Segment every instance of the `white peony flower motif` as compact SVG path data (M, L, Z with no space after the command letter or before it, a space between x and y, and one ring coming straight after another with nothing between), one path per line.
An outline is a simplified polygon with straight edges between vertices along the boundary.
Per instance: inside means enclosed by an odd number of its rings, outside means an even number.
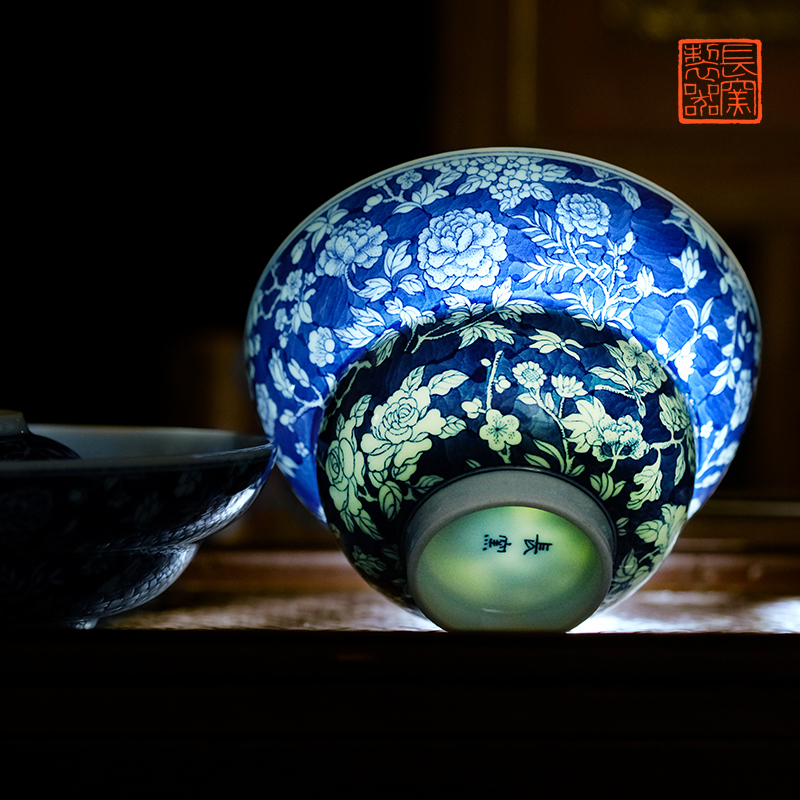
M334 277L343 276L349 271L354 271L356 267L367 269L373 266L383 253L383 243L389 237L379 225L372 225L367 218L346 221L337 232L329 238L317 262L317 273Z
M446 423L439 410L431 407L431 392L426 386L409 391L401 389L393 393L384 404L377 406L373 412L370 432L362 436L361 447L366 454L370 472L381 473L392 467L399 471L421 453L432 447L431 436L441 435Z
M556 213L559 222L567 232L577 231L588 236L599 236L607 233L611 216L608 206L601 200L590 194L579 194L575 193L562 197L557 206Z
M487 212L478 212L467 208L448 211L442 216L432 219L428 227L420 234L417 257L429 286L445 290L458 286L473 291L480 287L492 285L499 272L499 263L505 259L507 254L504 238L508 231L505 226L493 222L491 215Z

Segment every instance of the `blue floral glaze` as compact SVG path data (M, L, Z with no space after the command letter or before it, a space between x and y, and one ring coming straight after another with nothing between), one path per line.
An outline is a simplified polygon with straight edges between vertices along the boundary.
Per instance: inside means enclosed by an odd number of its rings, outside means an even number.
M614 459L614 447L630 447L624 458L634 462L639 439L653 446L641 417L616 409L605 422L610 390L590 395L584 373L547 372L539 357L558 352L568 360L594 331L605 343L616 342L620 358L601 367L623 373L627 366L643 379L645 351L677 391L653 396L682 399L682 412L673 406L661 408L658 415L688 415L696 454L695 477L687 514L692 515L713 492L733 457L746 419L756 380L760 343L758 312L742 268L713 230L686 205L655 185L628 172L588 158L541 150L494 149L448 153L399 166L354 185L314 213L291 234L263 272L251 305L247 325L247 354L251 384L265 430L277 447L277 462L303 501L324 520L315 462L319 430L336 389L353 363L364 357L382 363L408 335L426 336L437 327L489 309L496 315L475 329L477 338L496 343L516 336L514 315L554 310L580 324L579 335L565 337L562 328L542 325L536 358L520 360L498 377L534 396L540 368L550 396L595 421L597 431L613 431L619 444L602 443L584 431L583 449ZM491 411L471 434L499 458L524 432L513 427L502 404L487 410L468 405L461 419ZM364 467L385 455L372 440L361 438ZM652 537L664 539L656 527L673 523L651 514ZM461 403L484 402L479 393ZM532 454L548 462L547 451ZM613 384L615 379L591 373Z

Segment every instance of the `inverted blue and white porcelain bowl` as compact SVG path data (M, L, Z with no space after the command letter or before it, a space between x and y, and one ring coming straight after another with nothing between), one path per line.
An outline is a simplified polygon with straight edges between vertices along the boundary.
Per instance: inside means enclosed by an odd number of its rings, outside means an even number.
M639 588L668 553L682 527L716 489L733 457L749 413L757 376L761 332L755 300L740 264L713 229L681 200L641 177L590 158L543 150L504 148L446 153L395 167L350 187L313 213L290 234L264 271L251 303L246 336L250 381L265 431L277 447L277 463L303 501L330 526L355 568L378 590L447 629L566 630Z

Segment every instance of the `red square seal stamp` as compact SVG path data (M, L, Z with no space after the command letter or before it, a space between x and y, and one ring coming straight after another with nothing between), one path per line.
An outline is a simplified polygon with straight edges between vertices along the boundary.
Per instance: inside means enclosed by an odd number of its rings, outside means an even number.
M679 119L681 123L757 123L761 121L762 113L761 82L762 78L761 41L754 39L684 39L679 41Z

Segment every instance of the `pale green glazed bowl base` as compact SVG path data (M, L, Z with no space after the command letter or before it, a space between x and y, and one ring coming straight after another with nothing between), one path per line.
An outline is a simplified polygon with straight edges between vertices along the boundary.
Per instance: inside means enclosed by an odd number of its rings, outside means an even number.
M407 530L407 551L410 593L425 616L447 630L568 630L588 618L602 604L611 583L613 558L613 529L602 507L582 489L559 476L531 470L513 468L488 471L458 479L428 496L413 516Z

